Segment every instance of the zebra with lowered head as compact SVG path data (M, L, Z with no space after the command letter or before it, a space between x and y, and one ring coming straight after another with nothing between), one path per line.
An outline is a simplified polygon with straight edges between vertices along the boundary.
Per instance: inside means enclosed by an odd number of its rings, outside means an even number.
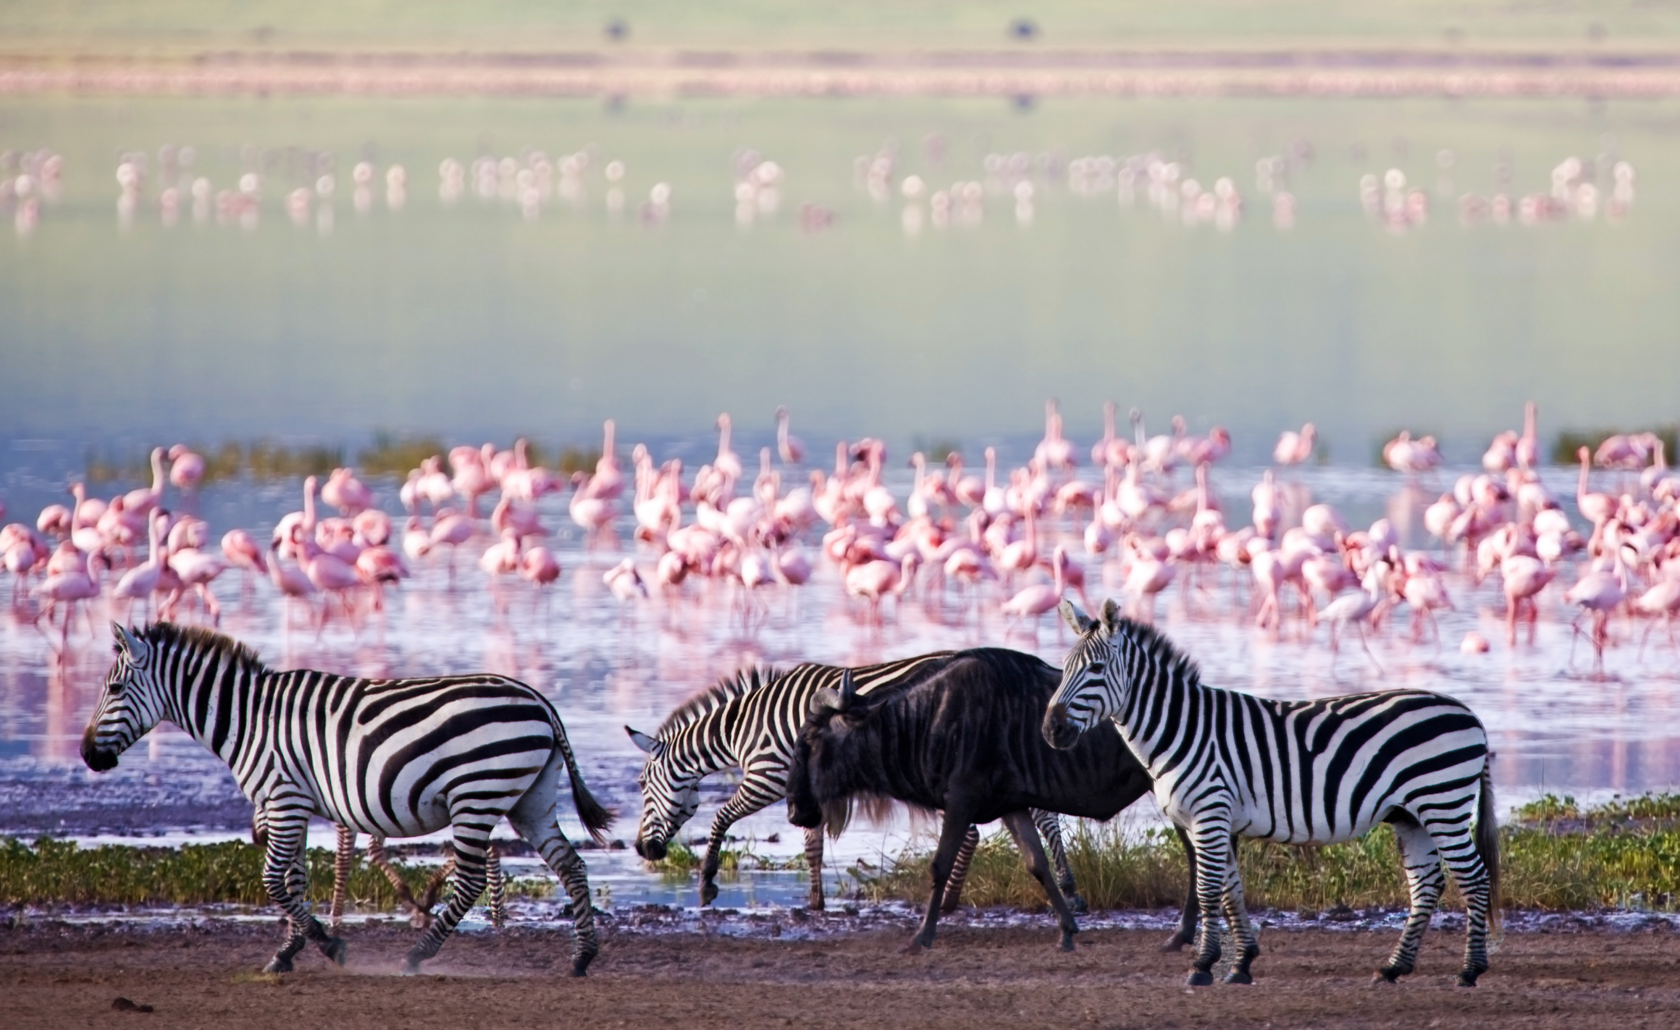
M701 872L701 903L708 906L717 896L716 878L726 835L732 824L786 797L787 769L812 699L822 689L838 690L845 668L807 663L782 671L746 670L702 691L675 709L652 735L624 727L634 744L649 755L638 778L643 808L634 850L645 859L656 862L666 856L669 843L700 806L699 784L704 777L729 768L741 768L743 780L713 820ZM849 670L858 697L887 689L900 690L942 670L956 653L936 652ZM1034 810L1033 817L1054 862L1060 888L1078 910L1082 908L1068 864L1056 814ZM825 907L821 875L823 852L821 827L805 830L805 855L810 871L809 906L817 911ZM946 911L953 910L960 896L964 872L978 842L978 831L970 827L943 901Z
M225 760L245 795L256 805L265 854L264 887L290 919L289 936L266 970L284 973L309 940L342 965L346 946L312 915L297 872L309 819L315 815L360 832L401 838L452 828L455 854L455 884L450 902L406 955L405 973L434 956L484 890L490 833L504 816L558 874L571 899L574 926L573 975L582 975L599 948L584 863L557 825L562 768L569 779L576 812L597 840L613 816L591 796L582 778L559 716L543 695L519 681L488 674L376 681L309 670L272 671L248 648L220 633L159 623L138 631L114 625L116 658L82 739L81 757L97 773L116 767L121 754L160 721L172 722Z
M1396 832L1412 902L1401 940L1376 976L1389 983L1413 971L1421 937L1444 887L1443 864L1450 869L1467 907L1467 942L1458 984L1472 987L1487 968L1487 937L1499 916L1499 853L1487 731L1462 702L1418 689L1356 694L1304 702L1280 702L1201 685L1198 667L1154 628L1122 617L1111 599L1095 621L1064 600L1060 611L1078 635L1043 720L1042 735L1056 748L1070 748L1083 734L1110 718L1154 779L1156 799L1166 815L1193 838L1202 926L1189 984L1208 985L1221 952L1215 923L1221 908L1243 950L1225 982L1251 983L1250 965L1260 948L1248 918L1230 840L1233 834L1290 843L1333 843L1358 837L1384 821Z

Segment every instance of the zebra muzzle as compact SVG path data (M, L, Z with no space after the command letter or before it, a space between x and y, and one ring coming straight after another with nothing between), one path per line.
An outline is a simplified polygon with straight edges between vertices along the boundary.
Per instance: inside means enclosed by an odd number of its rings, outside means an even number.
M99 772L108 771L117 767L119 760L117 754L100 749L91 729L83 735L80 752L84 762L92 771Z
M659 861L665 859L667 852L667 846L664 841L656 840L645 840L638 837L634 845L634 849L639 856L648 861Z
M1069 749L1076 743L1080 735L1080 730L1071 723L1066 704L1059 704L1049 707L1041 728L1043 737L1048 744L1057 749Z

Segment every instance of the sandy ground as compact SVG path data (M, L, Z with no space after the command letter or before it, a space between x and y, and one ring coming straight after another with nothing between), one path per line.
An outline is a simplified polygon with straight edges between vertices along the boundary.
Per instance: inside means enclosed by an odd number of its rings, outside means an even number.
M1187 956L1157 952L1158 930L1087 930L1073 955L1057 951L1049 928L950 926L930 954L904 955L905 926L866 928L825 937L634 932L627 924L607 928L602 954L586 981L564 977L570 941L564 932L530 930L458 935L419 978L393 975L414 932L393 924L352 927L349 965L338 969L312 951L284 978L256 973L277 944L274 924L218 921L185 928L141 928L32 920L0 932L0 1026L22 1029L113 1025L279 1027L362 1025L390 1028L459 1025L475 1027L585 1026L782 1027L1198 1026L1277 1027L1671 1027L1680 1023L1680 940L1671 929L1511 931L1478 989L1452 987L1462 937L1432 929L1416 976L1397 986L1374 986L1368 976L1395 941L1393 931L1267 930L1255 987L1184 988ZM112 1007L119 998L156 1009L151 1014Z

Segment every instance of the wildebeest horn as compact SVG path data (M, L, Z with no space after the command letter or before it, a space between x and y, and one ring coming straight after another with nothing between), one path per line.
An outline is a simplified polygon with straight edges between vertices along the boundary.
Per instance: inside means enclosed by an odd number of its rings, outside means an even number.
M825 687L818 690L812 697L809 704L810 713L819 715L825 711L839 710L842 704L841 694L833 688Z
M852 676L852 670L848 668L843 671L840 686L840 702L838 706L840 711L847 711L858 694Z

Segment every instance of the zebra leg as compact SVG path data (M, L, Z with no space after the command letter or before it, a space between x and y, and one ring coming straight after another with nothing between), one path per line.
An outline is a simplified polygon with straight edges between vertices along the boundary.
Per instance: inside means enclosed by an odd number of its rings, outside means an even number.
M1240 875L1233 852L1228 868L1228 879L1224 893L1224 914L1227 922L1241 946L1241 952L1237 961L1224 978L1226 984L1251 984L1253 980L1250 970L1250 965L1260 952L1258 938L1248 917Z
M1159 950L1163 952L1180 952L1184 946L1195 943L1198 924L1197 863L1195 846L1189 834L1181 827L1175 825L1174 830L1185 852L1189 879L1189 885L1178 928L1161 944ZM1233 836L1233 855L1235 850Z
M288 972L293 968L292 960L307 940L314 940L325 955L342 966L347 946L342 938L331 936L311 913L306 893L300 889L303 875L298 863L303 859L308 820L307 810L300 808L281 812L271 811L266 819L267 843L263 881L270 898L284 910L290 920L292 929L288 940L265 968L265 972Z
M570 899L570 909L574 924L574 939L572 959L572 976L585 977L587 968L599 952L599 940L594 921L594 912L585 863L557 826L527 826L510 817L516 830L538 851L563 884Z
M804 853L809 871L808 909L815 911L824 911L825 904L822 874L824 850L823 829L821 825L804 830L805 842Z
M1410 911L1400 941L1384 965L1376 971L1376 977L1391 983L1413 972L1423 933L1427 928L1445 883L1440 856L1429 833L1414 819L1402 812L1389 818L1397 839L1409 887Z
M1464 823L1436 824L1430 834L1434 844L1452 874L1466 907L1467 934L1464 964L1457 978L1458 986L1475 986L1479 975L1488 969L1487 946L1492 900L1492 880L1469 828ZM1490 789L1484 779L1482 790Z
M906 947L905 951L913 953L933 947L941 904L957 854L972 824L966 806L947 808L944 816L940 841L932 860L930 872L932 889L921 929Z
M776 788L777 792L769 796L749 792L749 787L756 785L753 773L750 769L734 794L718 812L714 819L701 872L701 906L711 905L719 893L715 880L721 864L721 852L726 834L735 822L762 809L785 794L785 788Z
M1219 936L1220 905L1229 873L1230 852L1227 846L1230 833L1228 807L1222 802L1213 812L1202 816L1191 829L1196 855L1196 891L1201 916L1196 955L1186 984L1190 986L1207 986L1213 983L1211 970L1222 954Z
M454 827L454 880L453 889L448 903L419 941L406 955L403 972L407 974L417 973L421 963L434 957L462 919L485 891L486 865L485 854L491 830L500 817L499 812L494 819L474 812L474 821L468 822L457 812Z
M487 877L490 913L492 926L498 930L504 929L506 922L506 887L498 849L492 843L487 852Z
M1046 851L1054 866L1056 873L1057 884L1074 913L1083 914L1088 911L1088 904L1077 892L1075 880L1066 853L1059 814L1035 808L1032 812L1033 821L1043 839Z
M1029 871L1044 889L1048 900L1056 913L1062 934L1061 949L1070 952L1075 950L1073 935L1078 932L1077 924L1060 889L1051 874L1050 865L1040 841L1030 813L1024 810L1004 816L1003 820L1022 855Z
M334 885L329 910L328 926L330 931L336 933L341 925L347 894L347 886L352 867L357 834L353 829L339 824L337 830Z
M941 903L941 914L950 914L959 907L961 895L968 871L979 842L979 831L977 826L970 825L965 834L960 849L955 857L950 875Z

